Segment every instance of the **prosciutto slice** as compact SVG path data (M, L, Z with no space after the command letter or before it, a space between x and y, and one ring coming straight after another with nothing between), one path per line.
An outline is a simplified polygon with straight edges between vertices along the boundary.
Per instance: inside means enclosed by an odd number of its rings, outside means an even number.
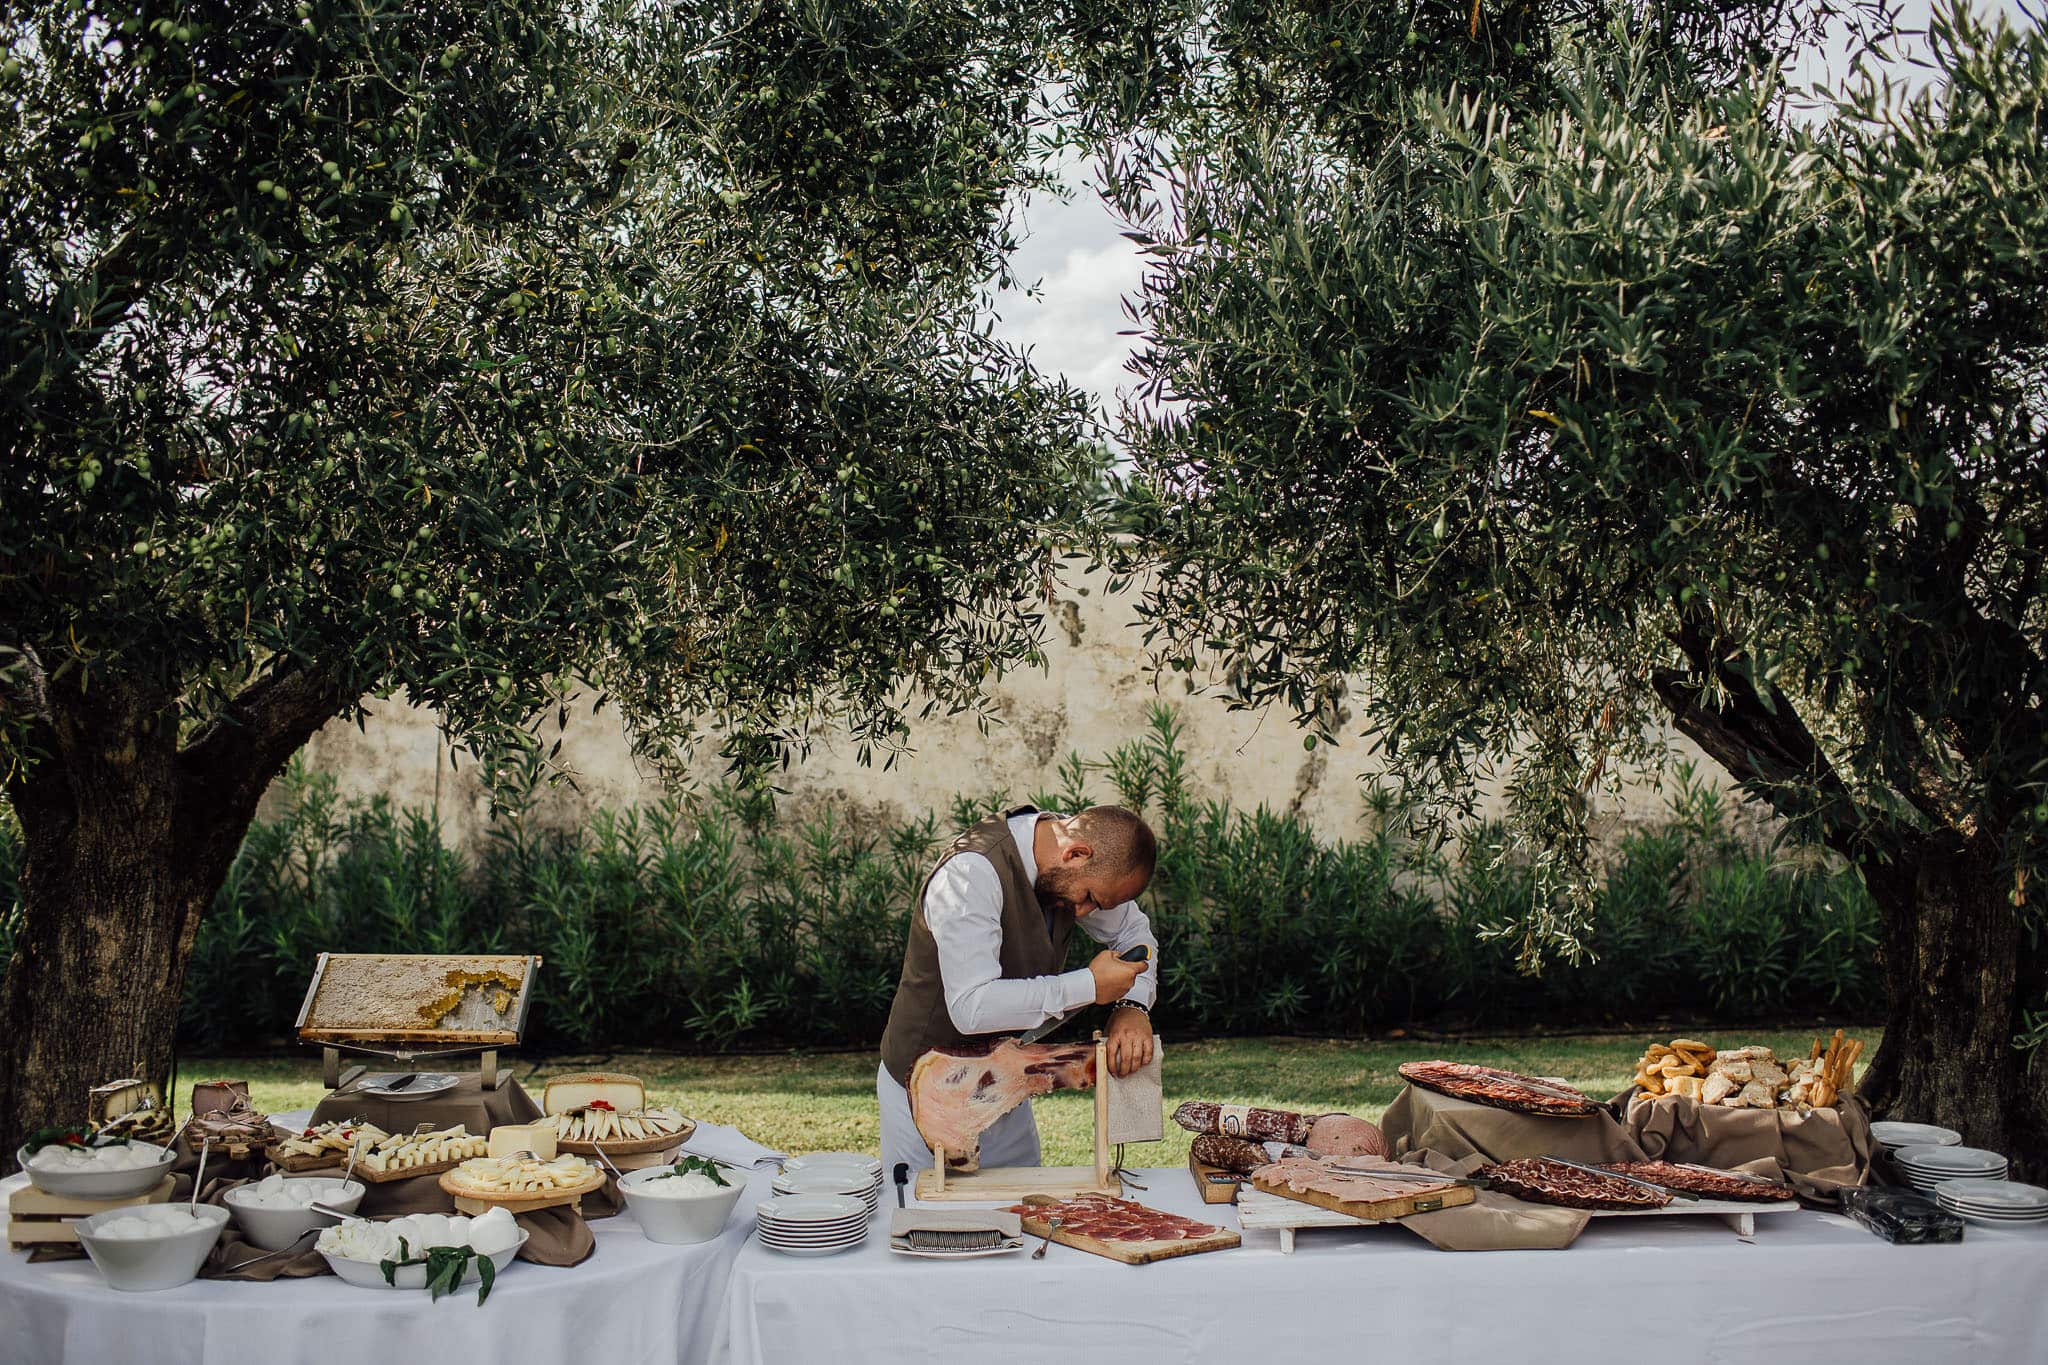
M944 1149L948 1170L972 1171L979 1168L979 1136L1003 1116L1032 1097L1060 1089L1085 1089L1095 1084L1094 1047L1044 1044L1021 1045L1008 1037L993 1043L928 1050L914 1065L907 1086L914 1121L926 1144L934 1150Z

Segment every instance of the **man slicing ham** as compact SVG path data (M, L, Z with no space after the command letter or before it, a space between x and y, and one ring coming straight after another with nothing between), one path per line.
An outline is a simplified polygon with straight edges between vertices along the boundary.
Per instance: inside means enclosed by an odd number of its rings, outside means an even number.
M877 1084L884 1168L905 1162L914 1170L932 1166L933 1156L913 1120L907 1085L917 1060L929 1050L1021 1033L1096 1003L1113 1006L1105 1033L1110 1071L1121 1077L1150 1063L1155 1045L1149 1012L1156 995L1157 939L1135 899L1148 885L1156 860L1155 836L1140 817L1120 807L1094 807L1069 817L1024 806L984 820L959 836L926 880L911 918L904 963L885 1032ZM1028 1102L1006 1114L979 1136L983 1166L1038 1166L1040 1139ZM1061 971L1075 924L1104 946L1084 969ZM1143 961L1125 961L1121 955L1143 948Z

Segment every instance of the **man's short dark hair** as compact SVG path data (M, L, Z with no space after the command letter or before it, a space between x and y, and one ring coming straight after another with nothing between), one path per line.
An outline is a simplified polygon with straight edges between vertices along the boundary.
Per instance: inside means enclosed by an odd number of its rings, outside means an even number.
M1097 858L1114 873L1135 872L1148 884L1156 867L1157 843L1153 832L1142 818L1134 812L1120 806L1095 806L1080 812L1073 820L1075 833L1089 844Z

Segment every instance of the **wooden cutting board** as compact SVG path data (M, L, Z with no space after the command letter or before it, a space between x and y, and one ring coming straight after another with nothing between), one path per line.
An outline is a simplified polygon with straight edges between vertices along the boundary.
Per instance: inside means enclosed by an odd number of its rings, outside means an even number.
M1248 1177L1198 1160L1191 1153L1188 1159L1190 1172L1205 1204L1228 1204L1236 1202L1239 1190Z
M1058 1244L1131 1265L1138 1265L1205 1252L1235 1248L1242 1244L1238 1232L1223 1228L1203 1238L1142 1241L1108 1241L1062 1229L1052 1232L1052 1240ZM1022 1229L1027 1236L1044 1238L1049 1230L1050 1216L1038 1214L1021 1215Z
M1472 1203L1476 1197L1475 1189L1467 1184L1436 1188L1402 1189L1408 1182L1386 1181L1370 1182L1386 1192L1380 1197L1342 1197L1316 1190L1295 1190L1282 1180L1267 1178L1263 1172L1254 1172L1250 1179L1255 1188L1267 1193L1366 1220L1383 1221Z

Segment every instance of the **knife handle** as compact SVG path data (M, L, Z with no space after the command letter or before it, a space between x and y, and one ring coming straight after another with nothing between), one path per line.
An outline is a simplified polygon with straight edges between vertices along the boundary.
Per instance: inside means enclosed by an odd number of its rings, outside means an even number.
M1119 955L1119 960L1127 962L1146 962L1149 957L1149 946L1140 944Z

